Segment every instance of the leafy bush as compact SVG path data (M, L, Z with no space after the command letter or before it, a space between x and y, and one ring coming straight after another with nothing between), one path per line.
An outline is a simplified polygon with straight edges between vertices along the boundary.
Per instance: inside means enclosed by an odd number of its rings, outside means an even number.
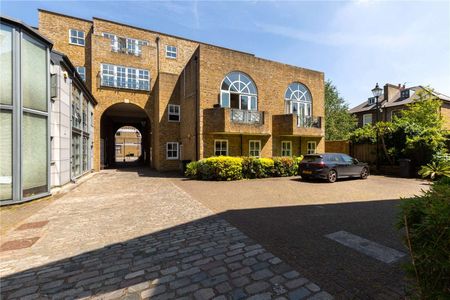
M274 164L273 160L269 158L262 158L244 157L242 163L242 167L243 177L251 179L256 178L264 178L272 176Z
M287 157L273 157L274 165L272 176L277 177L293 176L298 174L298 168L299 164L303 158L303 156L299 157L293 157L295 158Z
M422 166L418 173L424 178L430 177L431 181L432 180L443 177L449 177L450 179L450 163L442 160L443 161L434 161L424 166Z
M434 182L430 190L426 192L422 195L407 199L402 202L401 207L402 212L398 226L406 229L406 243L410 251L412 262L406 266L407 276L415 280L415 288L418 292L421 299L447 299L450 294L450 178L445 177L440 180Z
M242 159L238 157L230 157L221 156L217 157L212 157L201 160L197 162L192 162L187 165L186 176L194 179L211 180L237 180L242 179Z
M268 158L238 157L221 156L217 157L210 157L196 162L192 162L187 165L185 175L190 178L194 179L209 180L239 180L243 178L251 179L256 178L265 178L273 176L279 177L284 176L292 176L297 175L299 162L300 163L303 158L303 156L292 158L288 157Z

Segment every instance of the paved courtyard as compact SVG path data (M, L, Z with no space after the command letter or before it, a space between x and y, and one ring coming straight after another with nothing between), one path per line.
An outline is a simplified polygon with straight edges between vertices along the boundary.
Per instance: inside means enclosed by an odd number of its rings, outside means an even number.
M111 299L119 298L134 299L241 299L245 298L256 299L332 299L331 295L303 275L302 270L293 268L235 227L189 195L174 183L177 179L163 178L157 173L146 170L124 169L102 171L67 194L33 211L28 218L18 221L2 233L0 251L1 299L59 299L88 298Z
M407 251L402 242L402 233L396 229L399 198L421 193L421 189L427 189L428 185L424 180L393 178L381 176L371 176L366 180L342 180L332 184L319 181L313 182L302 182L298 177L284 178L272 178L231 182L209 182L180 179L173 179L176 184L218 215L226 220L280 258L291 265L333 295L337 299L403 299L406 292L403 270L400 265L408 259Z

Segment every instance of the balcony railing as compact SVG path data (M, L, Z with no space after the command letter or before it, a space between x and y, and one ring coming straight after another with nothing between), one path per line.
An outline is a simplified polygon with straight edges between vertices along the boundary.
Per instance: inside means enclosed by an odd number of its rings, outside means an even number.
M258 111L254 111L235 109L231 109L231 122L235 123L248 124L254 124L259 125L263 124L264 117L263 116L263 112Z
M305 116L297 116L297 127L308 128L321 128L321 117Z

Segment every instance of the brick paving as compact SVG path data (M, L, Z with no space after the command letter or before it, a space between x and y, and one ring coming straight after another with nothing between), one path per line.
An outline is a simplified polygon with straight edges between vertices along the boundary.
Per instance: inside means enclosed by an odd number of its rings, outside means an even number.
M142 173L104 171L83 185L49 205L28 219L26 223L50 221L45 226L26 230L11 230L2 239L13 241L21 237L38 234L40 238L35 244L26 249L0 252L1 299L66 299L83 298L106 299L305 299L332 299L331 295L303 276L301 270L295 270L230 224L204 207L166 179Z

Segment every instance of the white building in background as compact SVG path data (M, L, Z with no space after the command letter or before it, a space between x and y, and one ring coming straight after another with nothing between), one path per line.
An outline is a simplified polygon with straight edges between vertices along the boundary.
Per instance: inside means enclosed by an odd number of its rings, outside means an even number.
M52 43L32 28L17 20L1 16L0 23L0 195L0 205L23 202L51 194L51 187L63 185L90 171L92 167L92 140L93 110L96 102L77 73L75 68L64 54L51 52Z

